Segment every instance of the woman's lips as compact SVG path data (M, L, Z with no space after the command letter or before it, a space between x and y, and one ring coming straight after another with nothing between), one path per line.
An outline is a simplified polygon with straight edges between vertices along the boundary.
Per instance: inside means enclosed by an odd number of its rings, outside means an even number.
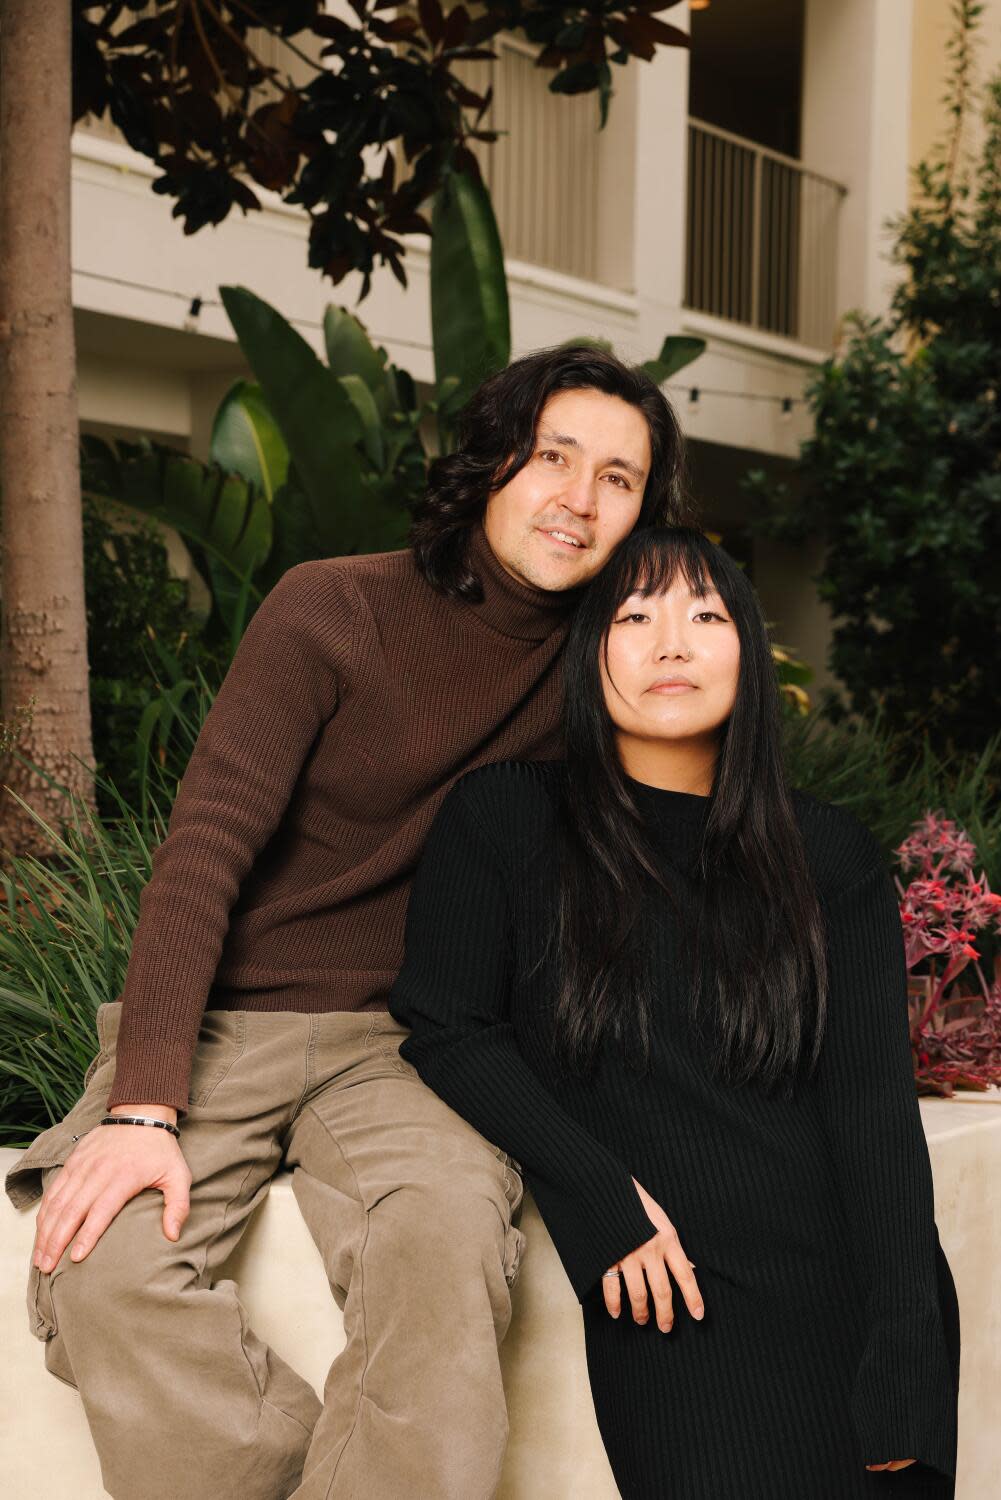
M669 696L678 695L697 690L696 685L685 679L676 679L656 682L647 691L655 694Z

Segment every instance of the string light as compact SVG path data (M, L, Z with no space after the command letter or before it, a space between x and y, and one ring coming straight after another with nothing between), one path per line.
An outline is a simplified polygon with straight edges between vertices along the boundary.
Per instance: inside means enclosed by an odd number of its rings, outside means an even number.
M681 394L687 393L689 398L688 407L692 414L700 408L700 398L707 395L739 400L768 402L779 405L782 419L791 420L794 406L809 404L806 397L783 396L765 392L755 392L730 390L700 386L689 386L669 382L661 388Z
M197 295L193 297L176 289L154 285L91 270L74 268L74 274L110 284L148 292L186 303L186 313L183 325L186 329L193 330L202 310L207 307L223 307L221 299ZM791 419L793 406L808 405L806 398L699 386L691 386L668 382L662 388L669 391L689 394L688 411L694 417L702 408L700 398L707 395L736 400L771 402L780 406L782 417ZM429 352L429 347L425 342L396 335L385 335L373 332L369 334L374 342L390 341L396 344ZM323 328L323 322L289 316L286 321L297 327L319 330ZM990 387L984 398L990 400L997 395Z

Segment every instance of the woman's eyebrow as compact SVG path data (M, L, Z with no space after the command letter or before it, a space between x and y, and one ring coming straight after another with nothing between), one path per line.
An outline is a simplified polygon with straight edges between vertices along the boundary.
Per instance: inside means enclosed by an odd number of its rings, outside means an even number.
M645 479L645 471L629 460L619 457L612 456L604 460L601 467L611 466L621 468L639 481ZM538 435L540 439L560 445L582 450L582 446L578 439L571 435L556 433L548 430L540 431Z

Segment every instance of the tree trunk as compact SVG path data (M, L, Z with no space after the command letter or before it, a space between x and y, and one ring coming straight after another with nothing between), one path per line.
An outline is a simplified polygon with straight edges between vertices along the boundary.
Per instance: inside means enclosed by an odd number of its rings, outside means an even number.
M94 802L88 767L93 764L88 684L75 352L71 294L70 192L71 188L71 0L0 0L0 495L2 499L2 539L0 672L3 704L3 781L48 821L58 823L68 811L60 786ZM45 848L36 825L5 789L0 795L0 839L9 850ZM16 735L15 754L7 754Z

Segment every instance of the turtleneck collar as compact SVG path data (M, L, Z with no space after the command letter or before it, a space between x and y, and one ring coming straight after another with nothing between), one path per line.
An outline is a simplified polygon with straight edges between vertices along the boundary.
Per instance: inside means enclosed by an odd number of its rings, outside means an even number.
M644 826L656 845L664 841L680 856L691 856L700 846L710 803L708 796L666 789L638 781L626 775L626 783L634 798Z
M478 620L499 633L510 638L529 641L542 641L568 619L583 592L582 588L560 591L549 591L521 583L506 570L494 554L481 523L477 522L470 530L468 545L468 564L482 585L483 597L482 602L464 606L473 610Z
M626 782L630 790L642 806L661 810L666 814L703 818L708 810L710 798L704 795L663 788L637 780L623 771Z

